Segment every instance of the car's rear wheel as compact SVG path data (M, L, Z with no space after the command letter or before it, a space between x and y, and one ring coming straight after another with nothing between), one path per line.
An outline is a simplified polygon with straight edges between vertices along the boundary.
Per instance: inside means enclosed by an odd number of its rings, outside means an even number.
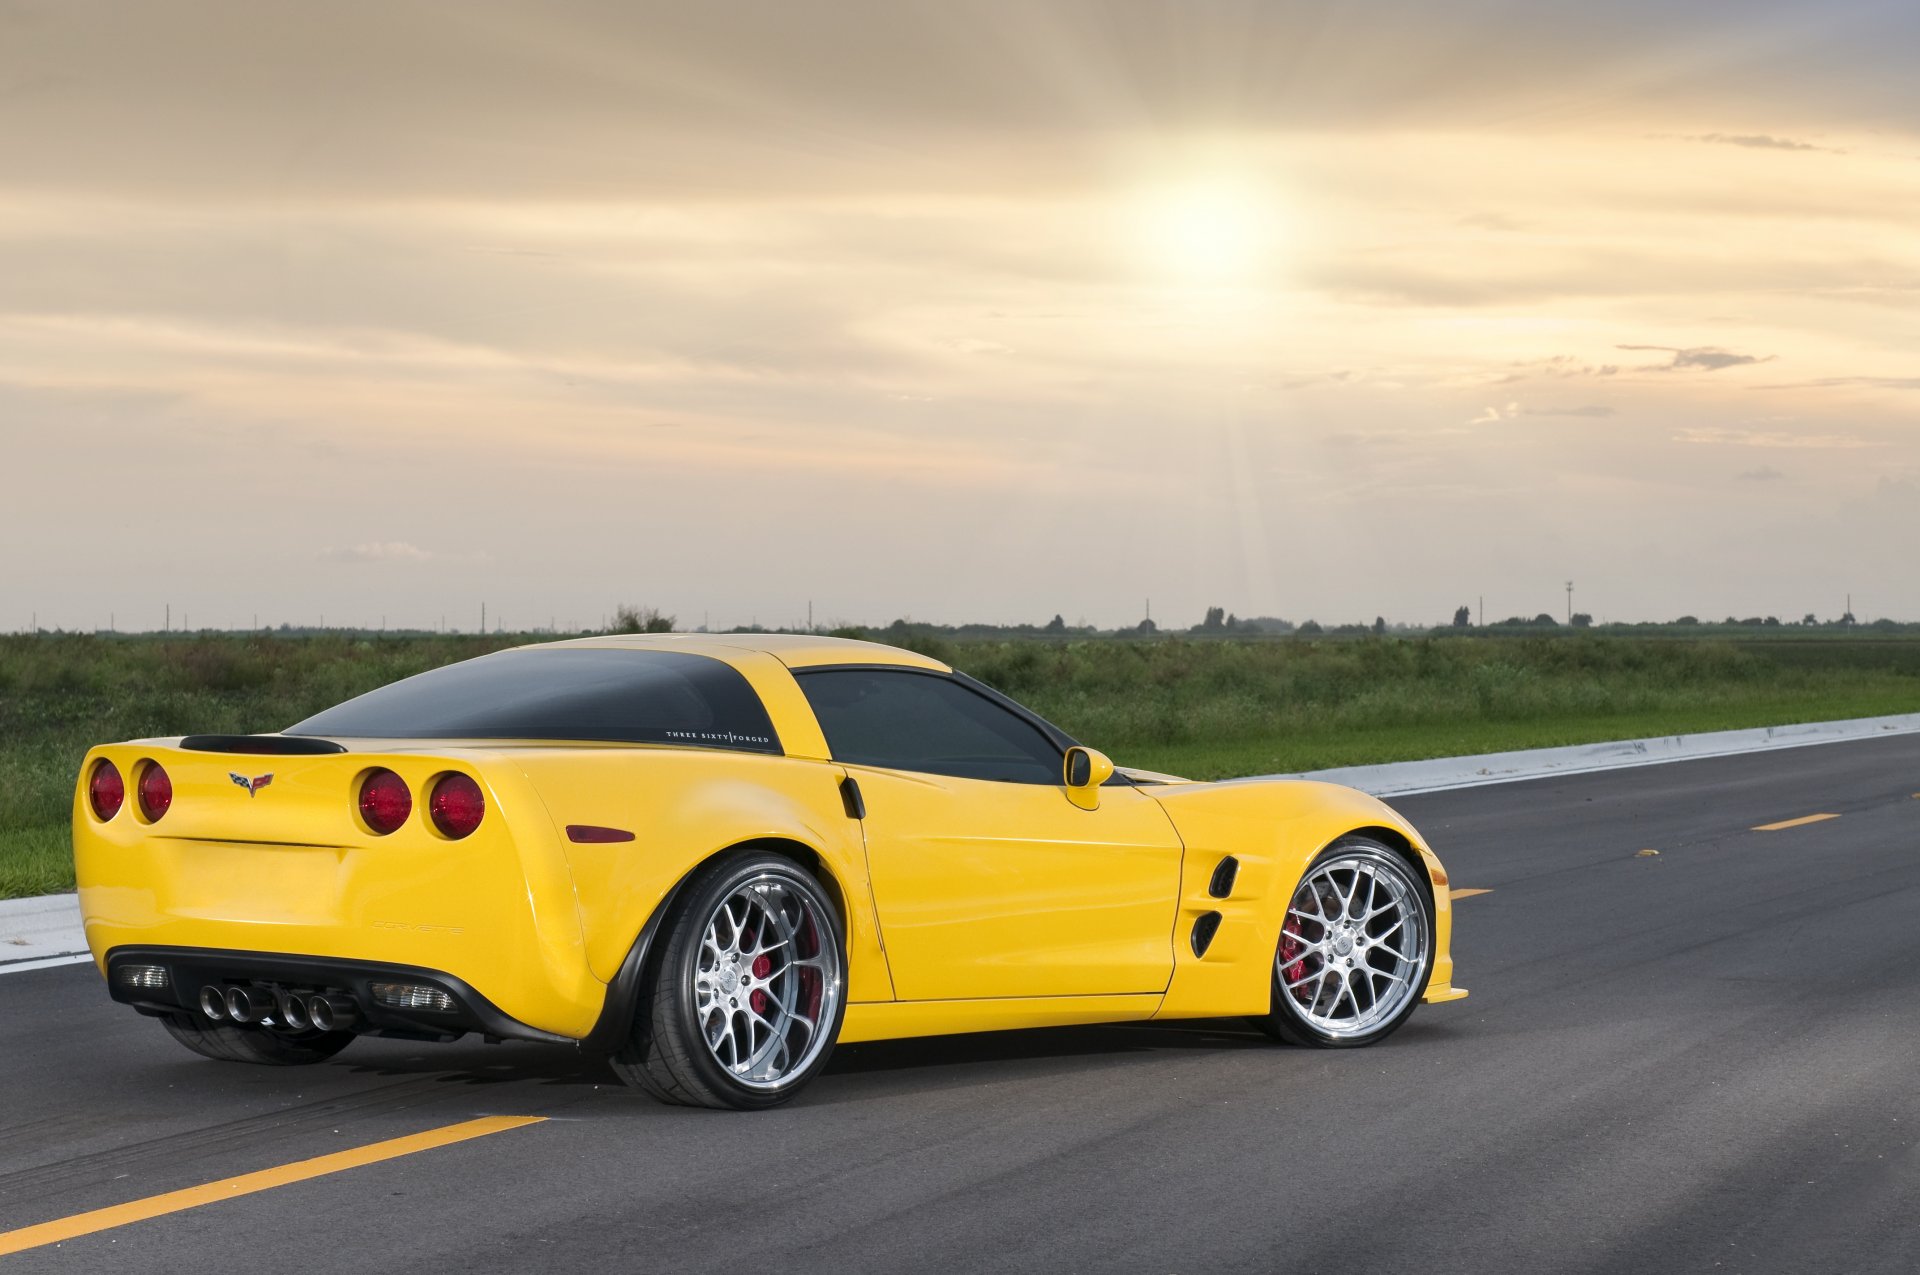
M1369 1044L1395 1031L1417 1007L1431 974L1435 943L1432 894L1425 875L1388 846L1358 836L1342 838L1313 860L1290 900L1272 968L1272 1010L1256 1022L1270 1034L1289 1043L1321 1047L1351 1047Z
M721 858L691 881L672 921L629 1042L612 1062L621 1078L672 1104L758 1110L785 1102L826 1065L844 1017L845 947L841 918L821 883L793 861L770 853L749 851Z
M295 1032L269 1028L210 1022L196 1015L162 1017L161 1023L170 1035L191 1051L212 1059L278 1066L306 1065L327 1061L354 1040L353 1032L328 1032L311 1029Z

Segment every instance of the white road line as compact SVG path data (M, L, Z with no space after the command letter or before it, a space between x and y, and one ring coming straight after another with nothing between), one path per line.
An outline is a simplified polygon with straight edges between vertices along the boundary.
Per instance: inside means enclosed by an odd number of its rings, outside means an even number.
M0 976L90 960L76 893L65 894L0 901Z
M90 952L82 951L75 953L65 953L52 956L31 958L13 962L0 963L0 976L48 968L89 962L93 959Z
M1341 768L1302 773L1251 777L1255 779L1308 779L1347 785L1383 798L1550 777L1578 775L1616 769L1920 732L1920 713L1663 737Z

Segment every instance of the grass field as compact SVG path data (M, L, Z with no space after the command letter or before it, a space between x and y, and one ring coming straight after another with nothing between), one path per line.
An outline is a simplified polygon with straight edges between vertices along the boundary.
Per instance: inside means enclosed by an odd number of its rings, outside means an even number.
M1841 640L1702 640L1565 635L1552 637L1443 637L1334 640L967 642L921 639L914 644L1002 689L1125 764L1207 778L1903 712L1920 711L1920 639L1864 637ZM268 732L387 681L535 637L280 637L253 635L115 638L43 635L0 638L0 898L71 888L67 821L80 758L96 742L192 732Z

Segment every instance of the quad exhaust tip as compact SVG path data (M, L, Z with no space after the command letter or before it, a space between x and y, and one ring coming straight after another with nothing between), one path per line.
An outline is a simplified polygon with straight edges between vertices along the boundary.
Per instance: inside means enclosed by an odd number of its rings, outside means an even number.
M227 1013L225 990L215 985L206 985L201 989L198 999L199 1008L203 1016L215 1022L223 1020Z
M251 988L235 986L225 990L225 1005L227 1016L237 1024L248 1024L257 1022L273 1016L276 1007L275 999L271 994Z
M282 996L279 1001L278 1010L279 1021L286 1027L293 1030L307 1030L311 1025L311 1017L308 1009L307 998L297 993L290 993Z
M305 998L305 1008L308 1021L314 1029L325 1031L343 1030L349 1028L358 1017L358 1007L352 999L343 996L321 993Z
M285 1028L296 1031L314 1030L327 1031L347 1030L360 1018L358 1005L351 997L326 993L303 994L296 992L273 993L257 988L208 984L201 988L198 998L198 1007L202 1015L213 1022L230 1022L241 1025L264 1023L270 1020Z

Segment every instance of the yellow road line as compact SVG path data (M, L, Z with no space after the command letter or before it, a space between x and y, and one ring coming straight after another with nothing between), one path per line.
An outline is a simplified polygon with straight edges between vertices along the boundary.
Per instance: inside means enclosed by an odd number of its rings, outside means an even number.
M136 1222L351 1169L540 1122L545 1117L497 1116L472 1120L167 1193L6 1232L0 1232L0 1255L5 1255Z
M1452 889L1449 893L1450 899L1456 900L1490 893L1492 889L1484 888L1467 888L1463 889Z
M1821 813L1753 827L1752 831L1775 831L1787 829L1838 818L1839 814L1829 813Z

